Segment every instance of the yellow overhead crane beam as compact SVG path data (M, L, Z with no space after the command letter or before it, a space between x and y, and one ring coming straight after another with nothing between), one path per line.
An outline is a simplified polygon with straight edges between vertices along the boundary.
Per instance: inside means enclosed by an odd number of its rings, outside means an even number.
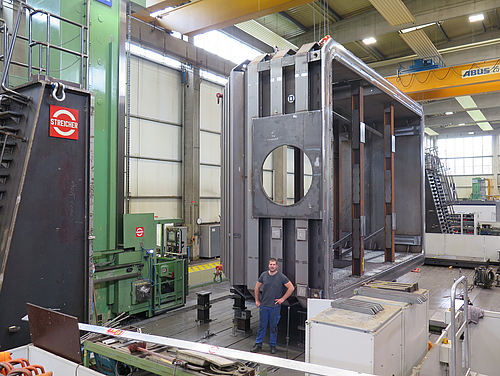
M500 90L500 59L492 60L436 69L417 72L395 76L385 77L392 83L409 96L415 100L420 101L432 100L467 95L496 91Z
M174 0L147 0L146 5L146 9L134 13L134 16L148 22L155 22L155 24L170 30L174 30L186 35L191 36L212 30L224 28L235 24L292 8L312 2L312 0L194 0L188 3L184 1ZM153 19L149 13L164 9L171 6L175 8L167 12L160 18Z

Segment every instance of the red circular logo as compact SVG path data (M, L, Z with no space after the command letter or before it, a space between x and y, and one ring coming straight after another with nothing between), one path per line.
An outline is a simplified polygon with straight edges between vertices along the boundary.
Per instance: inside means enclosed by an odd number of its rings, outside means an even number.
M136 230L136 237L143 237L144 233L144 228L142 227L137 227Z
M209 349L209 353L211 354L215 354L214 353L218 352L219 348L218 346L213 346Z

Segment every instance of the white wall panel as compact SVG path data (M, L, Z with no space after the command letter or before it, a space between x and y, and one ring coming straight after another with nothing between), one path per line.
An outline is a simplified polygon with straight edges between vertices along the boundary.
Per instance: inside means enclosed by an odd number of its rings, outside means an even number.
M182 159L181 154L182 128L178 126L144 120L140 120L140 153L142 157L177 160L179 161Z
M138 160L134 158L130 158L129 160L130 164L130 188L129 186L131 196L138 196L138 187L137 170ZM124 188L125 197L127 194L126 189L126 185ZM125 175L125 180L126 178L126 173Z
M154 213L156 217L163 218L182 218L182 203L181 199L146 199L143 198L139 199L132 199L130 207L131 209L131 213Z
M130 117L130 155L133 156L140 156L140 119Z
M206 199L200 198L200 210L199 208L200 217L204 223L215 222L220 222L220 199Z
M181 73L175 70L149 61L138 57L132 57L131 72L131 113L135 115L167 121L177 124L181 124L182 85L181 82Z
M162 198L162 196L182 196L182 146L182 128L176 124L180 124L182 120L182 95L181 72L172 69L132 55L131 62L131 128L130 153L132 157L130 161L130 195L132 196L130 210L133 213L153 212L160 217L180 218L182 214L182 198ZM180 161L179 162L161 161L163 159ZM146 199L145 196L157 196Z
M140 63L143 59L133 56L131 56L130 65L130 79L131 87L130 104L130 108L131 114L136 115L138 114L138 106L139 100L138 96L139 90L139 82L141 82L139 75L140 68L139 70Z
M200 129L220 133L221 131L221 104L217 104L216 94L222 92L224 88L219 85L206 81L202 81L200 87Z
M181 164L177 163L149 160L139 160L137 164L137 182L138 192L137 196L182 196L181 182Z
M200 164L209 164L220 165L221 158L220 135L201 131L200 134Z
M221 171L220 167L206 166L200 166L200 198L207 197L220 197L220 173Z

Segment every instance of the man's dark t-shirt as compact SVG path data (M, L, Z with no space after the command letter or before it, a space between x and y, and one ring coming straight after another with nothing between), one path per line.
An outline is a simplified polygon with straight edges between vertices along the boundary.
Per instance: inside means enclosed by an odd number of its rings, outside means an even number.
M289 282L289 279L282 273L278 271L275 275L270 275L268 271L261 274L258 280L262 285L262 292L261 305L268 307L276 307L275 300L281 298L284 293L284 285Z

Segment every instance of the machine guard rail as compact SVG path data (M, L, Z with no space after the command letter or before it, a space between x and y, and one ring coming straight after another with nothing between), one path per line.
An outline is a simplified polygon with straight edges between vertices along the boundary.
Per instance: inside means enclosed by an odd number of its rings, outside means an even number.
M463 372L457 373L457 349L458 351L457 341L462 333L464 334L465 356L465 368L466 370L465 375L470 375L470 349L469 344L468 321L468 301L467 280L466 276L461 276L452 286L450 295L451 307L451 334L452 338L451 345L451 355L450 376L454 376L463 375ZM456 291L459 284L463 284L463 297L464 301L463 308L463 315L464 319L457 331L457 320L459 316L460 308L457 313L455 307L456 295ZM459 365L462 366L462 360Z

